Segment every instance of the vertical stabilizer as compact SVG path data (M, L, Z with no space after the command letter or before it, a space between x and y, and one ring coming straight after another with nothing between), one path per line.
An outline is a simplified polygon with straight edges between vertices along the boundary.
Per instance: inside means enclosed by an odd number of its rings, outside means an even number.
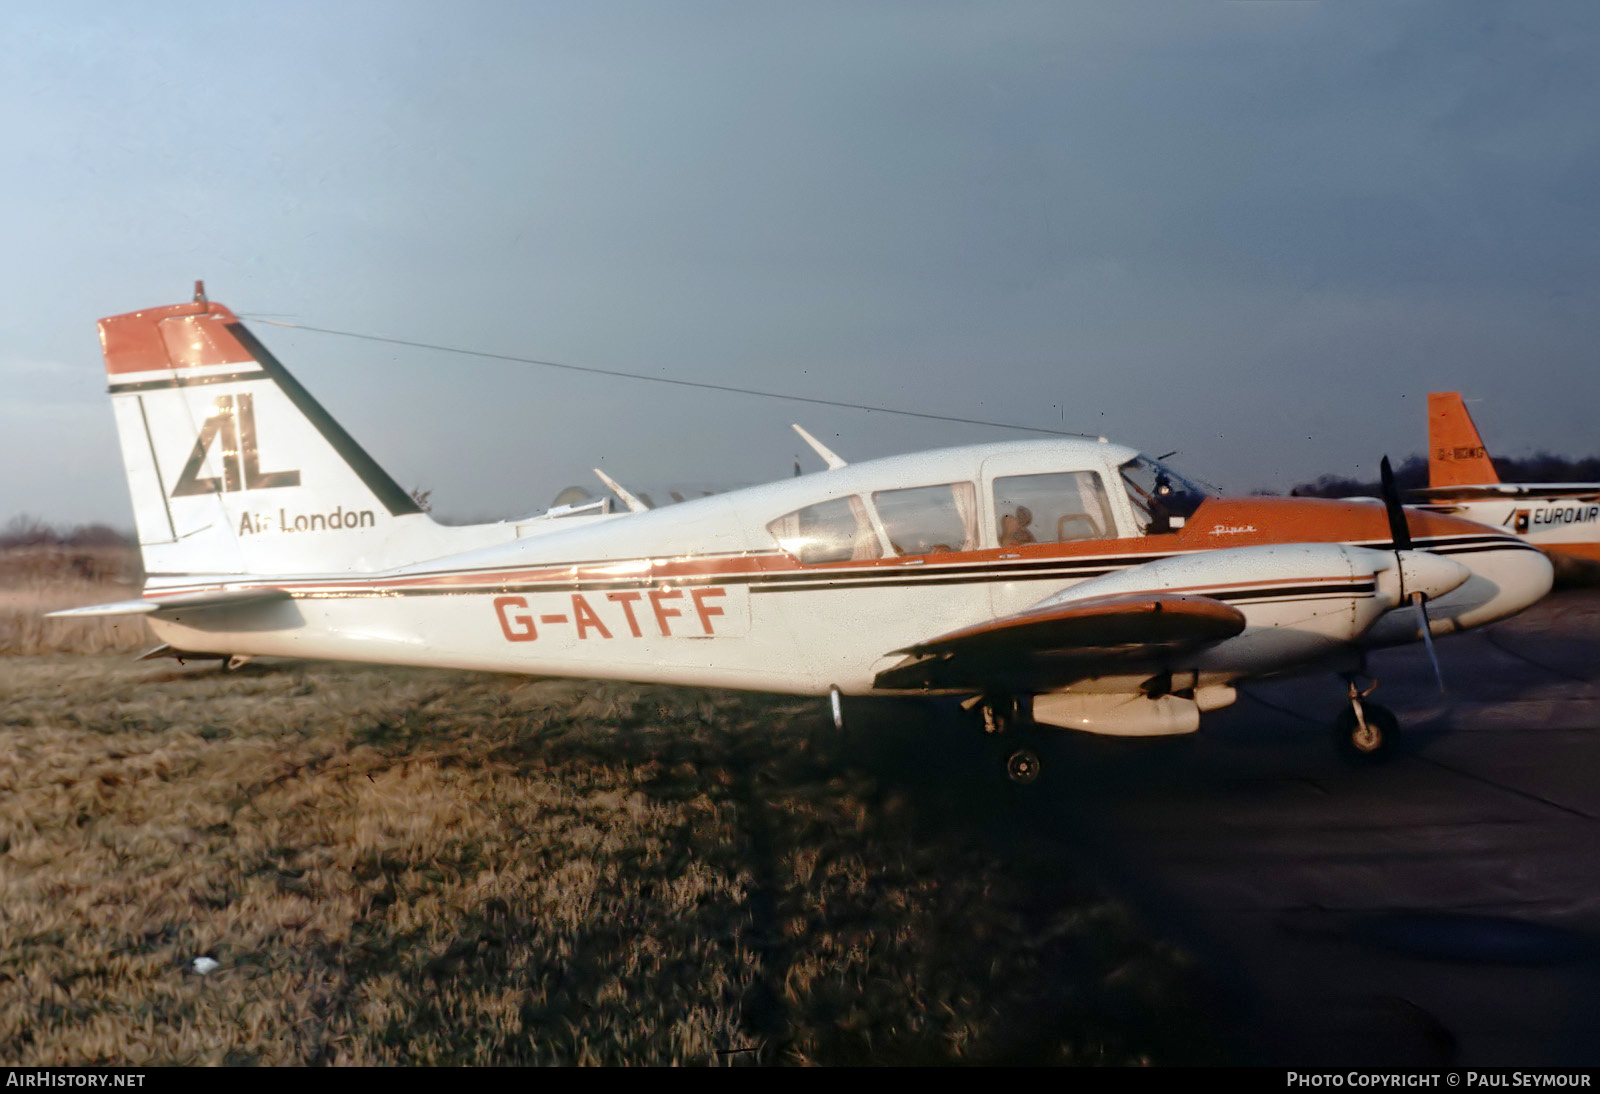
M1436 487L1493 484L1499 481L1491 461L1459 393L1453 392L1429 393L1429 486Z
M157 575L272 574L374 570L428 557L441 530L224 306L208 301L198 287L194 301L101 319L99 329L139 537L147 571Z

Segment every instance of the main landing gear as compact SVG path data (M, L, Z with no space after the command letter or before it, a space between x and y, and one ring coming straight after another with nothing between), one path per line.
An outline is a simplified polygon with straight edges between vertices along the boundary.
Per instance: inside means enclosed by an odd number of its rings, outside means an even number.
M1037 782L1043 771L1036 731L1023 703L1011 696L984 696L978 702L983 730L995 751L1003 757L1003 769L1008 780L1017 785L1026 786Z
M1365 699L1378 686L1375 680L1364 689L1360 688L1355 674L1346 676L1350 706L1339 713L1334 722L1335 740L1341 751L1351 758L1363 761L1374 761L1386 759L1394 753L1400 734L1399 720L1388 708Z

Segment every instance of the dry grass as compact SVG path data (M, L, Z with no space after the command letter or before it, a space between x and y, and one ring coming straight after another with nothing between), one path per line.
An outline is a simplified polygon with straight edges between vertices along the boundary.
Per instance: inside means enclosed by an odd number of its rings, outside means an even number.
M982 841L927 820L911 795L828 761L824 725L811 703L663 689L325 665L173 670L105 658L9 659L0 699L0 1057L15 1064L402 1064L1045 1061L1126 1063L1160 1059L1172 1040L1141 1015L1178 1000L1185 973L1181 956L1143 937L1117 905L1086 889L1054 888L1044 902L1029 870L996 859ZM204 977L191 966L202 955L221 963Z
M866 769L843 766L820 704L761 696L314 663L251 666L234 673L109 656L55 655L0 658L0 1058L13 1065L1031 1062L1141 1063L1205 1057L1195 1037L1164 1017L1189 1005L1189 971L1182 955L1144 935L1123 910L1061 864L1053 848L1030 854L1005 801L944 777L904 780L905 753ZM70 558L11 556L0 567L12 587L0 627L3 649L139 647L144 639L38 632L37 606L117 598L123 569L82 576ZM220 963L204 976L192 964L203 955Z
M0 655L21 656L55 653L110 653L140 651L156 644L142 617L131 616L49 620L42 618L45 612L137 596L143 579L136 548L41 546L0 550Z

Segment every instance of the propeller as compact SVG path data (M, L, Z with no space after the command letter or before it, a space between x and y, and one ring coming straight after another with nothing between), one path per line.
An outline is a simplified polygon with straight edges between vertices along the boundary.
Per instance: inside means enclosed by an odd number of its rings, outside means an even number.
M1400 574L1402 597L1415 604L1419 619L1419 628L1439 685L1440 693L1445 694L1446 690L1441 668L1434 646L1426 608L1427 596L1420 591L1407 595L1404 584L1405 572L1401 552L1412 550L1413 546L1406 515L1402 506L1388 456L1383 456L1380 465L1381 488Z
M1381 459L1380 470L1382 495L1386 508L1392 538L1396 551L1413 549L1407 519L1402 507L1389 459L1385 456Z

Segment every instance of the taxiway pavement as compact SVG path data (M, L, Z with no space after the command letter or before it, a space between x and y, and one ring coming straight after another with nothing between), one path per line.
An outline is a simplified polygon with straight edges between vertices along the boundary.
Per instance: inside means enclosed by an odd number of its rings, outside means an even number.
M1600 590L1563 590L1513 620L1437 643L1449 692L1441 699L1421 647L1384 652L1371 665L1381 684L1373 697L1394 709L1406 730L1400 754L1380 765L1350 764L1334 748L1329 725L1343 702L1340 681L1328 676L1254 684L1236 707L1217 714L1194 738L1155 742L1071 738L1050 758L1046 793L1032 808L1044 832L1089 861L1157 929L1191 950L1217 990L1221 1012L1212 1016L1222 1057L1240 1063L1292 1066L1600 1065Z

